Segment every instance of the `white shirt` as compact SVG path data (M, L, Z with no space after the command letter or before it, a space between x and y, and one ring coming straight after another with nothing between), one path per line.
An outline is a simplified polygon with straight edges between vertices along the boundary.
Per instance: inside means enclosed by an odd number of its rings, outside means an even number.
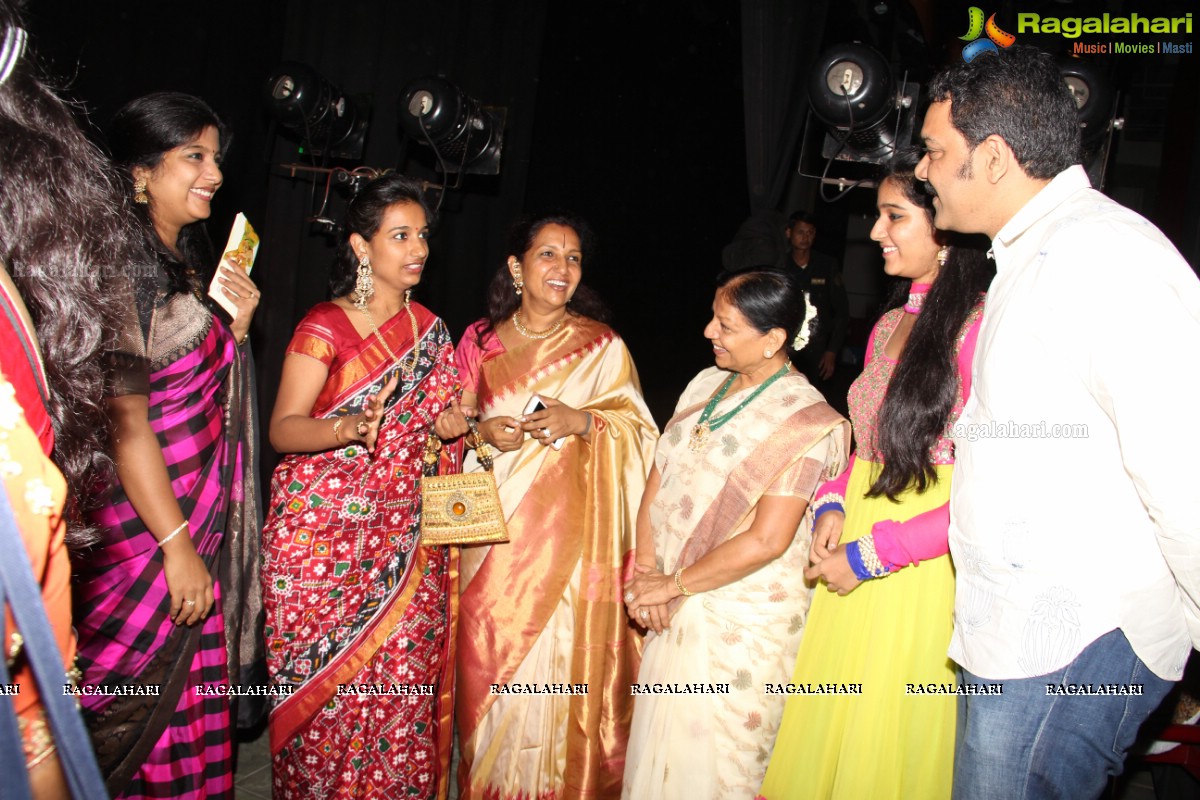
M1091 188L1082 166L1074 166L1056 176L1005 225L992 243L998 273L988 294L973 367L973 392L954 431L956 462L951 489L950 546L957 573L955 628L948 655L972 673L991 679L1033 678L1062 668L1098 637L1120 627L1139 656L1158 677L1178 680L1192 646L1200 643L1200 324L1200 282L1164 235L1146 220Z

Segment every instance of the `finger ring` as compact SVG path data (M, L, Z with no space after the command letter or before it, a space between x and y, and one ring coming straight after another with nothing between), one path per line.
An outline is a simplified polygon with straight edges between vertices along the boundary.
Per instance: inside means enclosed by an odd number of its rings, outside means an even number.
M624 597L625 603L631 603L634 601L635 597L634 593L631 591L625 593Z
M644 609L639 610L639 617L644 620L649 618L649 614L648 610Z
M191 600L185 600L184 603L188 605L195 605L197 601Z

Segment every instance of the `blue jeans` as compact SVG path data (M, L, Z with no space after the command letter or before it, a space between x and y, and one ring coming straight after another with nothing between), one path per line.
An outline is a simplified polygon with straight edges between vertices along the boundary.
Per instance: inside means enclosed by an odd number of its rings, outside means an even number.
M953 790L954 800L1040 800L1044 799L1085 800L1098 797L1106 786L1108 776L1120 774L1126 753L1134 742L1139 727L1169 691L1173 683L1155 676L1134 652L1119 628L1097 639L1064 669L1035 678L992 682L960 669L962 684L1002 684L1002 695L963 695L959 696ZM1141 695L1065 694L1074 687L1089 684L1095 687L1141 687Z

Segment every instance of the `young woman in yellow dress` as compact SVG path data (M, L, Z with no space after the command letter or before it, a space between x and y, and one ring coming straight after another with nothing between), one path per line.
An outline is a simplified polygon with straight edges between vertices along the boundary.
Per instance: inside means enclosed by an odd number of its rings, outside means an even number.
M829 591L817 589L792 678L796 693L790 694L761 796L768 798L934 798L950 796L955 725L955 696L909 692L908 686L927 688L954 685L956 672L946 655L952 624L954 578L947 545L949 484L954 454L949 432L970 391L971 364L986 289L994 272L979 248L953 245L932 227L932 203L912 174L915 156L897 157L878 190L878 217L870 236L882 246L885 273L901 279L887 311L872 330L863 372L850 389L849 404L858 447L846 472L817 491L809 579L820 579Z

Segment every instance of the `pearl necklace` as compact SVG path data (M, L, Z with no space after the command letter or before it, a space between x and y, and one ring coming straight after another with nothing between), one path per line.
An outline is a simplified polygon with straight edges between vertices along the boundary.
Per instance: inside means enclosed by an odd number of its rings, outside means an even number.
M565 315L548 328L542 331L531 331L520 322L521 313L519 310L512 316L511 320L518 333L526 338L538 340L547 338L559 330L562 326L565 319Z

